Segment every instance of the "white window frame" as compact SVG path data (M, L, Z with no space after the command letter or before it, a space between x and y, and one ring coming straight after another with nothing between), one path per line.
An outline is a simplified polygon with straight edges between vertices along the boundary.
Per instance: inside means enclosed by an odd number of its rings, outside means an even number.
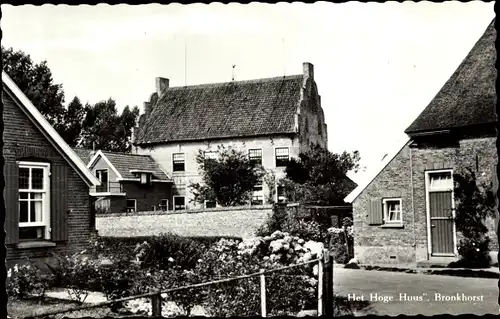
M162 199L160 200L160 204L159 206L160 210L163 210L163 207L165 207L164 211L168 211L169 210L168 208L169 200L167 199ZM166 205L162 205L163 200L164 201L166 201Z
M177 152L179 153L172 153L172 172L185 172L186 170L186 157L185 153ZM184 168L183 170L174 170L174 167L175 155L182 155L183 160Z
M187 209L186 200L186 196L178 195L177 196L173 196L173 209L174 211L179 210L185 210ZM180 197L184 198L184 209L176 209L175 199Z
M428 252L429 256L433 255L432 249L431 228L430 210L429 199L429 193L437 191L451 191L452 205L452 210L453 218L457 217L456 216L455 208L454 191L454 181L453 176L454 172L453 169L445 169L441 170L431 170L425 171L425 193L426 209L427 231L427 236ZM450 187L435 187L431 188L431 175L439 173L449 173L451 176L451 183ZM454 251L454 255L457 256L458 254L457 240L456 223L453 223L453 235Z
M403 222L403 213L402 198L384 198L383 201L383 216L384 224L402 224ZM389 220L389 214L387 202L394 202L396 201L399 202L400 212L400 219L398 220Z
M100 176L98 176L98 172L102 171L106 171L107 172L107 176L108 180L107 181L107 185L106 192L102 192L100 193L105 193L110 192L110 179L109 168L96 168L95 171L95 175L97 178L101 183L102 185L102 175ZM96 193L97 191L97 186L96 188Z
M45 229L43 239L50 239L50 231L51 233L50 225L51 221L50 210L50 200L51 196L50 185L50 163L40 162L34 162L22 161L18 163L18 168L30 168L29 181L28 181L30 188L28 189L23 189L19 188L18 203L18 214L20 214L20 204L21 200L20 195L22 193L42 193L42 221L38 222L19 222L19 228L28 227L38 227L42 226L46 228ZM31 189L31 180L32 176L31 171L32 168L42 168L44 181L42 190L38 189ZM29 211L31 205L28 204L28 219L31 217ZM29 204L29 202L31 201L27 200Z
M264 188L262 183L254 186L254 188L256 187L260 187L261 189L262 190L258 191L253 190L252 195L251 201L251 205L254 205L252 202L254 201L254 197L260 197L259 201L260 200L262 200L262 204L255 204L256 207L257 206L265 204L264 199Z
M250 162L253 159L250 156L250 152L253 151L260 151L260 165L263 165L263 152L262 148L253 148L248 150L248 158Z
M138 212L137 211L137 200L135 199L129 198L127 199L126 200L126 209L128 214L129 212L128 200L129 201L134 201L134 213Z
M140 184L142 185L146 185L150 184L152 179L151 174L152 173L142 172L140 174Z
M290 160L290 147L286 146L279 146L274 148L274 163L276 168L279 167L285 167L283 166L277 166L277 150L280 149L287 149L288 151L288 156L287 160Z

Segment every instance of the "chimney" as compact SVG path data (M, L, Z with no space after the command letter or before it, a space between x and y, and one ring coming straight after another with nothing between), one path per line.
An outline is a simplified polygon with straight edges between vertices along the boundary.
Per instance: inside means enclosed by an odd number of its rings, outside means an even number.
M92 152L91 150L90 154L89 158L90 157L89 161L93 158L96 152L95 149L95 142L96 141L92 142Z
M158 95L158 97L161 97L163 91L169 87L169 79L160 77L158 77L155 79L156 87L156 92Z
M312 80L314 80L314 68L313 64L312 64L308 62L304 62L303 65L303 74L305 78L309 78Z

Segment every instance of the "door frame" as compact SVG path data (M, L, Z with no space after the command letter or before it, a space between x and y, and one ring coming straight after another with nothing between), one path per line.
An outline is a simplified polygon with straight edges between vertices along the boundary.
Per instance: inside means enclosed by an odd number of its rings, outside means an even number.
M429 188L430 186L430 175L437 173L450 173L451 175L452 185L454 186L453 173L453 169L443 169L439 170L433 170L425 171L425 190L426 210L427 232L428 256L442 256L440 257L450 256L448 257L458 256L457 242L456 225L455 220L452 221L453 225L453 237L454 254L436 254L432 252L432 242L431 227L430 212L429 193L431 192ZM451 191L452 201L451 199L452 207L452 214L454 219L456 216L455 208L454 191L453 187L439 190L437 191Z

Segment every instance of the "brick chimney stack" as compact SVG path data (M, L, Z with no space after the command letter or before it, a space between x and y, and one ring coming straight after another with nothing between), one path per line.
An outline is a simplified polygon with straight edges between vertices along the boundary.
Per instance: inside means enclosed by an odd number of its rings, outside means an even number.
M303 65L303 74L305 78L309 78L312 80L314 80L314 68L313 64L312 64L308 62L304 62Z
M158 97L161 97L163 91L169 87L169 79L160 77L158 77L155 79L156 87L156 92L158 95Z

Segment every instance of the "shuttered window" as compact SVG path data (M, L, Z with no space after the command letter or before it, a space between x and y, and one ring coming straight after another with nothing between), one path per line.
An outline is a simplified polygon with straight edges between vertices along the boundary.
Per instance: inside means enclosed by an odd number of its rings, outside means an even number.
M369 204L368 217L368 224L371 225L379 225L383 224L383 212L382 199L380 198L376 198L371 200Z
M50 185L49 178L50 164L46 163L24 162L20 162L18 169L18 190L19 240L41 240L50 238Z

